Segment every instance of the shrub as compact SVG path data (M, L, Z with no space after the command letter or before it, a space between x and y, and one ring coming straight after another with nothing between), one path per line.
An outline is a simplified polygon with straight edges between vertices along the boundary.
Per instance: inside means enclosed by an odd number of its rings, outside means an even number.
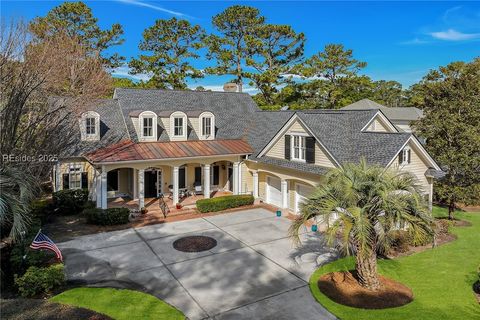
M15 276L15 282L22 297L32 297L40 294L44 294L52 292L52 290L61 286L65 283L64 269L63 264L57 264L44 268L30 267L22 277Z
M54 212L55 207L51 199L40 199L32 202L31 207L31 211L33 216L40 218L43 223L47 222Z
M409 248L412 243L412 239L410 235L407 231L401 230L392 230L390 236L392 240L391 246L392 245L393 250L400 252L406 252L410 249Z
M66 215L77 214L82 212L84 206L88 199L88 190L84 189L69 189L67 190L63 190L53 193L53 204L60 214Z
M98 225L116 225L125 224L129 222L129 217L130 213L129 209L125 208L111 208L107 209L93 208L88 208L83 211L83 213L87 219L87 223Z
M254 197L251 195L234 195L230 196L225 196L214 198L197 200L196 204L198 210L203 213L220 211L231 208L234 208L246 205L250 205L254 203Z

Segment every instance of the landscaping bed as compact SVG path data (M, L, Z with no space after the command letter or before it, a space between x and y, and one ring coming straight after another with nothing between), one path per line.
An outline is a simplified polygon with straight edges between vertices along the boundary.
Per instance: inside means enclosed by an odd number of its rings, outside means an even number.
M351 257L344 258L325 265L318 269L310 278L310 288L315 299L340 319L353 319L358 320L377 319L402 320L407 319L438 320L463 319L477 319L480 312L480 307L473 291L473 286L478 277L476 273L479 264L478 255L480 244L480 213L472 213L456 212L456 216L471 223L470 227L452 227L451 231L457 239L432 249L394 259L379 259L378 268L381 275L405 285L412 290L414 299L412 302L401 307L376 310L346 306L335 302L320 290L318 282L324 275L335 272L346 272L354 268L355 260ZM435 208L434 215L438 217L446 214L442 208Z
M94 311L83 308L65 305L58 303L54 303L47 300L39 299L8 299L6 300L0 300L0 302L2 313L2 318L14 320L25 320L29 319L44 320L61 320L65 319L74 320L108 320L112 318Z

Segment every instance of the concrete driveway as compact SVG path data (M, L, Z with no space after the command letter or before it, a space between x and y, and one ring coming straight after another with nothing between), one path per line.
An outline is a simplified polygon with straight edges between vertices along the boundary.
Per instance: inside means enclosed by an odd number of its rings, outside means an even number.
M315 302L309 291L308 284L309 275L320 265L336 258L336 252L322 245L323 240L320 234L305 230L301 235L302 245L296 248L286 234L291 222L285 218L279 218L265 209L253 209L238 212L182 221L79 237L73 240L59 244L65 257L66 270L68 279L82 282L92 285L132 288L150 293L178 308L190 319L335 319L321 305ZM217 246L208 251L193 253L186 253L175 250L172 245L175 240L186 235L206 235L217 239Z

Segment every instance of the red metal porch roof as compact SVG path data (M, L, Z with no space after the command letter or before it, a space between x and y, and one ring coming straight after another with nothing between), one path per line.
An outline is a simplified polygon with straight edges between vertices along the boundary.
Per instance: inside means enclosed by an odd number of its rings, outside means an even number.
M111 146L99 149L85 155L88 160L94 163L126 161L156 160L195 157L225 155L242 155L251 154L253 151L249 144L243 140L238 139L236 140L199 140L171 142L142 142L136 143L130 140L121 141Z

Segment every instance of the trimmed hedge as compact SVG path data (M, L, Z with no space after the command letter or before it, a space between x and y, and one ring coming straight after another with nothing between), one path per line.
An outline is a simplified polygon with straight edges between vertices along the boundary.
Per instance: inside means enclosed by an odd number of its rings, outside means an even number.
M15 282L22 297L26 298L49 293L56 288L63 285L65 281L64 269L63 264L57 264L44 268L30 267L24 275L20 277L15 276Z
M59 214L66 215L71 215L81 213L84 208L85 203L87 203L88 199L88 189L68 189L66 190L61 190L57 192L53 193L53 204L58 211Z
M247 205L250 205L254 203L254 197L251 195L232 195L230 196L225 196L207 199L201 199L196 202L197 208L201 213L221 211L227 209L234 208Z
M98 225L116 225L125 224L129 222L130 209L126 208L111 208L107 209L93 208L88 208L83 211L83 213L87 219L87 223Z

